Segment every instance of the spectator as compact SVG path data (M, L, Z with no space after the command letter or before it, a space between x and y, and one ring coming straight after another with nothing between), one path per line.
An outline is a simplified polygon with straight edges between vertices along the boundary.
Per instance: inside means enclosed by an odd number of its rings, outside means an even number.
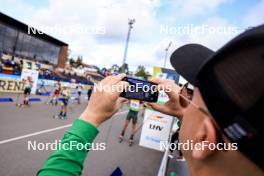
M10 66L14 67L15 65L14 57L12 57L10 61L9 59L9 62Z
M82 84L79 83L76 87L77 93L78 97L77 95L77 100L78 104L81 104L81 96L83 88Z
M190 175L236 175L234 176L246 175L263 176L264 167L263 152L264 145L263 141L264 129L262 118L258 115L263 112L264 104L264 82L259 80L264 80L263 60L264 50L264 25L246 31L231 41L219 50L215 52L201 45L195 44L191 44L180 47L171 55L171 63L175 70L195 86L192 102L187 97L179 96L189 102L187 108L180 102L178 97L180 91L179 87L168 81L156 80L156 82L163 87L174 87L171 92L166 91L170 99L165 105L151 104L151 107L161 112L174 116L180 117L182 122L181 129L179 134L181 143L188 143L188 141L194 141L194 145L199 146L191 150L182 150L184 156L188 163Z
M87 94L88 100L89 101L92 94L93 88L93 86L92 86L87 90Z
M2 59L3 55L3 51L1 49L0 51L0 61Z
M0 74L3 70L3 67L4 65L0 59Z
M23 59L20 59L19 63L20 61L20 65L23 69Z
M238 176L245 175L264 176L263 150L264 146L263 139L263 132L264 128L261 116L264 106L264 82L259 80L264 80L263 59L264 50L263 47L264 25L246 31L215 53L209 49L203 46L195 44L186 45L178 49L172 54L171 61L173 67L193 85L195 85L192 100L180 94L181 88L171 81L157 79L152 81L157 83L160 89L163 89L170 99L163 105L154 103L148 104L154 109L166 114L178 117L182 123L180 133L180 142L188 144L188 141L193 141L194 147L187 150L182 150L184 156L187 160L190 174L197 176L222 175L227 176ZM111 91L94 91L86 109L81 115L79 119L74 122L70 130L64 136L61 143L68 144L72 141L77 141L82 144L91 143L98 133L97 127L117 112L123 101L119 97L120 93L115 90ZM79 150L73 147L73 150L58 150L53 153L46 162L44 166L37 175L81 175L83 164L89 150ZM122 86L123 90L129 84L122 81L124 75L110 76L101 81L101 85L109 87ZM188 102L188 106L185 106L179 97ZM218 145L219 148L214 148Z
M181 126L180 121L177 122L178 130L177 128L176 132L173 133L171 139L171 144L175 144L175 146L177 146L179 142L179 138L180 124ZM180 147L176 147L175 149L170 148L170 150L169 148L170 152L169 157L172 158L173 158L173 151L176 150L178 151L178 155L177 158L178 162L180 160L184 160L183 154L182 153L180 149L178 148Z
M91 143L94 139L98 132L97 128L101 123L110 118L113 114L117 112L120 107L125 99L119 98L119 94L122 92L115 91L111 92L94 91L93 95L91 96L89 104L86 109L80 117L80 119L76 120L71 130L65 137L62 141L62 143L68 143L71 141L78 141L84 144ZM43 168L39 171L37 175L80 175L83 167L83 163L87 155L88 150L78 150L77 148L73 148L73 150L59 150L54 152L49 158L46 162ZM111 76L106 78L101 82L103 86L109 86L120 85L120 88L125 88L128 84L128 83L121 81L125 75L120 75L118 76Z

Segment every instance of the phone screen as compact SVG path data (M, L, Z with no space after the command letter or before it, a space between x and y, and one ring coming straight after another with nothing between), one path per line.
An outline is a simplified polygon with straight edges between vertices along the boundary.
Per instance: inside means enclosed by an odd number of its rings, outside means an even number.
M123 81L127 81L130 85L124 92L122 92L120 96L123 97L130 99L135 99L150 102L156 102L158 98L158 94L157 84L151 82L138 79L129 77L125 77L123 80Z

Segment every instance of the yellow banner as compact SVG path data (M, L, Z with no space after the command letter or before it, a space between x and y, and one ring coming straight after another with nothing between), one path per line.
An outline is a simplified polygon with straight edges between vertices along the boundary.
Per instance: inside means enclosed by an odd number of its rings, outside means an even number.
M6 92L19 93L23 92L23 85L22 81L12 80L0 78L0 92Z
M37 63L32 61L27 60L23 60L23 67L24 69L33 70L39 70L40 68L40 64Z
M160 74L162 74L162 68L160 67L154 66L153 69L153 73L152 78L159 78Z

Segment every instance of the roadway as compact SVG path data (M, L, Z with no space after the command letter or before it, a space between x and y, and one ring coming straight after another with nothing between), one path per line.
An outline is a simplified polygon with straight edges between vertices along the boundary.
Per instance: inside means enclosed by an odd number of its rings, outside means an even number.
M43 143L53 142L62 138L64 133L85 108L86 104L86 100L82 100L83 104L79 105L73 102L69 105L70 107L67 120L52 119L52 116L58 113L59 107L43 104L48 97L41 97L42 102L38 102L32 103L32 106L28 108L22 108L16 107L14 102L4 103L0 103L0 175L11 176L24 176L35 175L38 170L42 165L52 151L38 151L28 150L28 141ZM83 175L96 176L108 176L119 166L125 176L149 176L156 175L159 168L163 153L142 147L138 145L141 130L139 130L135 138L135 144L131 147L128 146L128 141L125 141L121 144L117 141L126 115L126 110L122 109L116 116L99 127L100 132L95 141L96 142L106 142L106 150L102 151L90 151L84 166ZM16 101L16 94L1 93L0 97L11 97ZM129 128L126 134L126 138L129 138L130 128ZM142 123L142 118L139 118L139 123Z

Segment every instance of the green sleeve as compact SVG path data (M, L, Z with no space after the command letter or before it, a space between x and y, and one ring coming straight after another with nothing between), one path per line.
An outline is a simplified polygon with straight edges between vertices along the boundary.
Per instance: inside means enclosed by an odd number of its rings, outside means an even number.
M83 168L83 164L87 156L89 150L85 149L81 150L75 144L79 143L83 144L87 144L92 143L96 136L97 136L98 132L97 128L90 124L80 119L74 120L74 122L70 130L66 132L61 142L61 146L65 146L64 148L62 147L59 148L51 154L44 164L43 168L38 171L37 176L53 176L57 175L64 176L77 176L81 175ZM73 143L71 150L66 148L71 143Z

